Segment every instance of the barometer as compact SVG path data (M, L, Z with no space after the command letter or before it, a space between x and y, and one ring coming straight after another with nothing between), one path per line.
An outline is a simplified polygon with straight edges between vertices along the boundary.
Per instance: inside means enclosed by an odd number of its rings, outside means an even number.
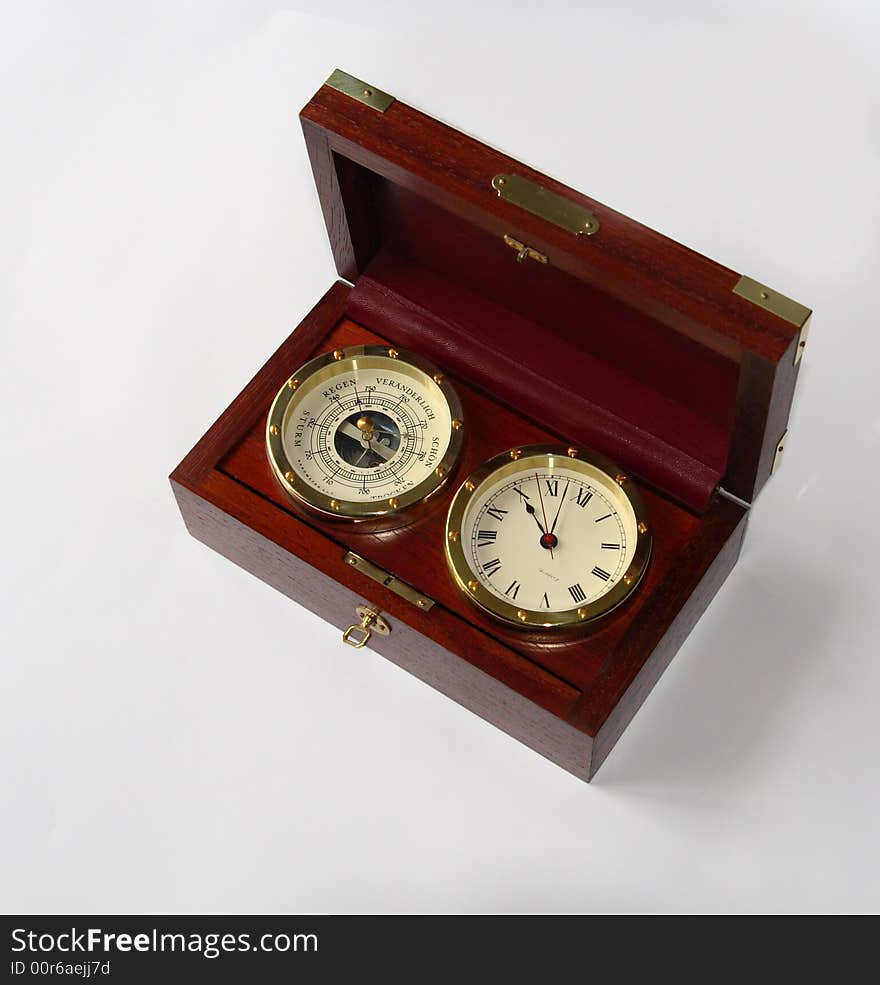
M362 345L331 351L310 361L288 379L275 398L268 417L266 436L268 455L278 479L296 504L319 515L354 521L394 521L399 515L428 500L444 485L457 460L461 448L463 422L461 404L453 387L437 368L419 356L386 346Z
M446 526L446 557L457 586L485 612L506 623L550 637L589 623L620 605L636 589L646 569L651 551L651 539L642 499L632 481L610 461L594 453L556 445L536 445L509 450L487 461L462 484L451 503Z

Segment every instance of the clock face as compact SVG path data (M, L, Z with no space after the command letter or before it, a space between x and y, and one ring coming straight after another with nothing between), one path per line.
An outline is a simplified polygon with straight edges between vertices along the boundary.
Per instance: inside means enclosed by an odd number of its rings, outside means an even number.
M443 485L457 458L461 446L462 416L458 396L436 367L418 357L388 347L360 346L329 353L309 362L290 378L277 396L267 422L267 447L275 472L292 497L308 508L332 516L357 520L396 514L428 498Z
M498 455L469 478L454 497L447 524L447 558L457 583L473 600L491 614L515 625L549 629L581 625L611 610L636 588L648 562L650 541L641 500L631 481L609 462L596 456L553 446L533 446Z

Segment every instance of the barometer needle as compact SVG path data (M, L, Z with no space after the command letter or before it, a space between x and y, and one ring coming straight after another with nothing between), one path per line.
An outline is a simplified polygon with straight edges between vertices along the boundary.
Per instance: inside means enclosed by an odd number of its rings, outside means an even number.
M338 429L341 433L362 443L363 433L351 423L347 421L344 421L339 424Z
M346 420L338 425L339 431L349 437L360 442L366 449L371 450L386 461L390 460L395 454L395 449L389 447L380 443L374 445L371 440L366 439L363 432Z
M374 445L372 438L368 442L369 448L377 455L386 462L390 460L394 457L396 450L377 441Z

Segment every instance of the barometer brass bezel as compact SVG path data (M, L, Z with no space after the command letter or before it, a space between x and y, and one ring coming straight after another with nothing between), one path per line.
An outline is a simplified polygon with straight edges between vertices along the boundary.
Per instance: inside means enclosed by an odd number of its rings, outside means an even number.
M455 494L448 511L445 536L445 551L449 570L459 590L488 615L512 627L533 632L549 638L586 626L606 615L626 601L638 587L647 569L651 554L652 538L644 502L634 483L608 458L591 450L553 444L539 444L507 450L486 461L465 480ZM550 470L564 466L583 473L585 479L599 484L628 500L635 516L636 544L632 559L626 570L614 586L596 600L583 606L555 612L534 610L511 604L497 597L482 584L470 564L465 550L463 525L469 505L487 484L494 484L510 475L534 469Z
M414 353L391 346L370 344L350 346L325 353L312 359L290 376L273 401L266 424L266 446L269 459L278 480L294 502L306 510L323 518L358 522L392 520L401 514L429 501L447 482L459 458L463 442L464 420L461 402L455 389L443 373L430 361ZM410 378L421 386L436 387L447 402L451 423L447 448L436 466L425 478L410 489L390 498L368 502L335 498L319 491L296 471L284 449L284 423L290 403L305 384L324 374L328 380L345 369L345 363L357 365L359 359L366 368L374 368L388 362L388 368Z

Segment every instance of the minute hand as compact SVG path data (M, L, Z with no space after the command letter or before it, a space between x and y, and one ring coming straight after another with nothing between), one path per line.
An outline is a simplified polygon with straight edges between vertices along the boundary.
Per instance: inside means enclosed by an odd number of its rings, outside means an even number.
M570 484L570 480L568 480L565 487L562 498L552 525L550 529L551 534L555 533L555 528L559 519L562 507L564 504Z

